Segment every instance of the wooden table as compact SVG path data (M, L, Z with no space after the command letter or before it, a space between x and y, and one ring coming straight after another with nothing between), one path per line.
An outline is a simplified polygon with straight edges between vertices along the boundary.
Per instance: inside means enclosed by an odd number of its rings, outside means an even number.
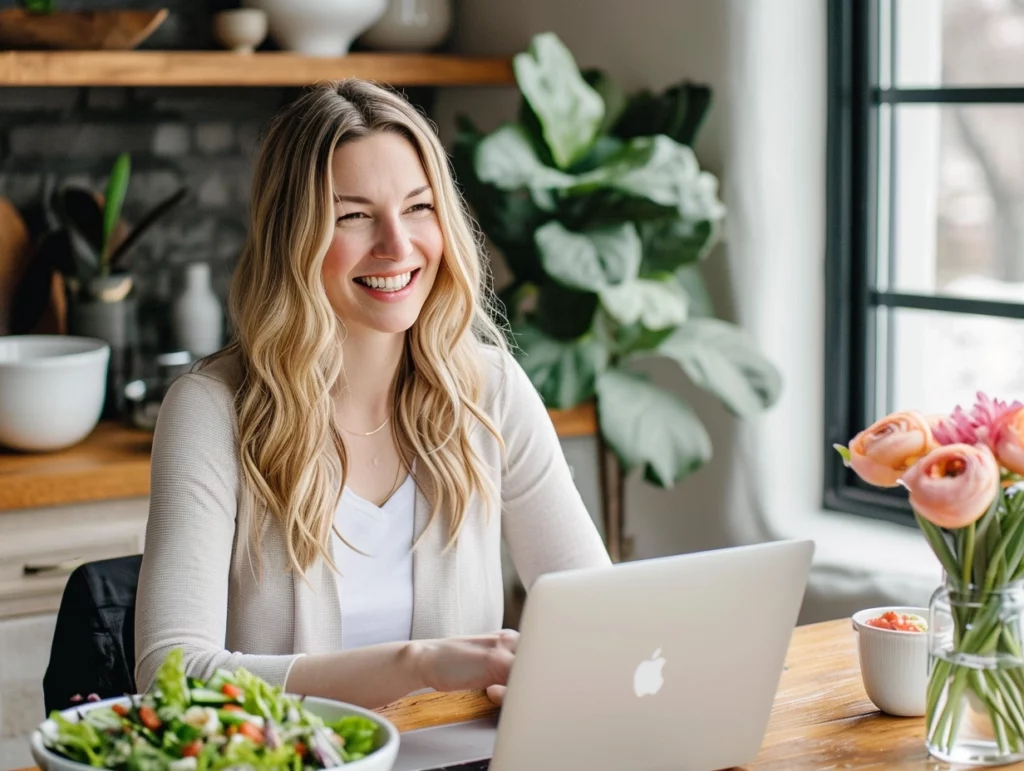
M924 746L924 718L890 718L879 713L867 698L860 678L855 635L847 619L796 628L794 633L761 753L755 762L744 767L744 771L821 771L828 768L847 771L892 769L934 771L955 768L929 757ZM407 698L380 710L402 731L494 715L494 708L482 693L432 694ZM1024 763L1002 768L1024 770Z

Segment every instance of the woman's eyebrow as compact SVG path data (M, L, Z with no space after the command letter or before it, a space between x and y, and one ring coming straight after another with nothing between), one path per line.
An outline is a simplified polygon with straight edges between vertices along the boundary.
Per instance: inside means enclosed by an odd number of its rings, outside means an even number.
M372 205L372 201L362 196L346 195L340 195L334 192L334 202L348 202L366 205ZM429 190L431 185L424 185L415 189L406 195L406 199L413 198Z

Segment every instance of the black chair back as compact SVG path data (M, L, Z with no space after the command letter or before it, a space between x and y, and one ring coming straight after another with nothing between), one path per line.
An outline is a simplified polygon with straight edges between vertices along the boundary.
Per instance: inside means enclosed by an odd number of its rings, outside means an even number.
M71 573L62 596L50 657L43 682L44 702L47 713L77 705L94 694L101 699L135 693L134 667L135 655L134 625L136 592L141 562L141 554L82 564Z

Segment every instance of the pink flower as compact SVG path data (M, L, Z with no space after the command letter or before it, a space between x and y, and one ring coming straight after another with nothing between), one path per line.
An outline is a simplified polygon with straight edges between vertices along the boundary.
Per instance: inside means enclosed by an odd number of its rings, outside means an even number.
M849 464L864 481L880 487L895 487L902 474L935 446L930 426L926 418L917 412L897 412L883 418L855 436L849 446Z
M1024 474L1024 407L1016 410L1003 413L991 436L993 449L999 462L1010 471L1017 474Z
M977 402L968 414L959 405L950 417L933 425L933 434L938 444L947 445L959 443L970 444L986 443L994 450L1000 426L1005 420L1007 415L1014 413L1024 407L1020 402L1016 401L1011 404L990 397L982 392L977 392Z
M989 447L959 443L938 447L909 469L900 482L909 489L909 500L913 509L925 519L942 528L959 529L976 521L987 511L998 492L1000 483L1000 468Z

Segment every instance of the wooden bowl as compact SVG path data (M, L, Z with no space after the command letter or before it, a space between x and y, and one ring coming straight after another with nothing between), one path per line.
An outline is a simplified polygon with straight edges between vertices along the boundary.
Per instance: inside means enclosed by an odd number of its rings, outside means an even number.
M148 37L168 17L168 10L128 10L57 12L46 14L33 14L21 9L0 9L0 48L16 50L36 49L89 50L132 50Z

